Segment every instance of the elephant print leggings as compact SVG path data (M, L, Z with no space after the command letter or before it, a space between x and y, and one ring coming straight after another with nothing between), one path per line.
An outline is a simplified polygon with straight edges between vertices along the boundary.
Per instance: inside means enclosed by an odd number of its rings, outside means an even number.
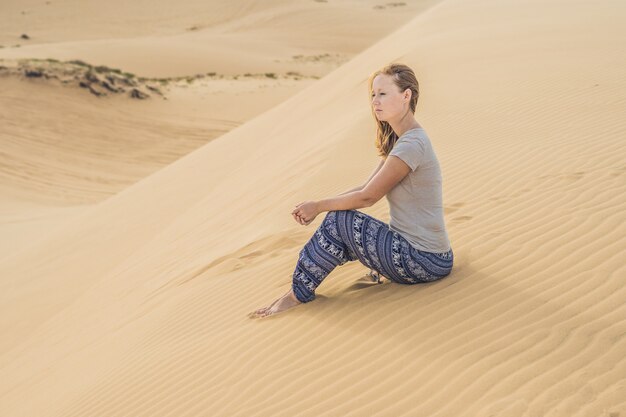
M292 288L297 299L304 303L313 301L315 297L315 290L335 267L351 261L357 260L374 271L396 283L405 284L413 284L438 280L450 274L453 264L453 249L441 253L427 252L414 248L402 235L391 229L388 224L357 210L339 210L328 212L322 223L300 252L296 267L293 275Z

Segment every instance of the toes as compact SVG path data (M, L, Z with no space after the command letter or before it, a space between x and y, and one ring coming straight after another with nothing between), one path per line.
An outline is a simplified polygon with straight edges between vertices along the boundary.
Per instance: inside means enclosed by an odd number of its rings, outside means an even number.
M270 309L274 305L262 308L261 308L251 312L248 315L248 317L253 318L259 318L266 317L275 313L276 312Z
M275 313L275 311L270 308L266 308L265 310L257 316L261 318L269 316Z
M267 308L261 308L263 309L258 309L249 313L248 316L248 317L253 318L259 317L264 313Z

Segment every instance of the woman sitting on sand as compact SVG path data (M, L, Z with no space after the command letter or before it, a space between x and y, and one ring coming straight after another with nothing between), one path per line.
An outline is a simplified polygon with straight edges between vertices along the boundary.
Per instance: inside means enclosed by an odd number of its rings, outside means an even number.
M333 269L350 261L359 261L373 271L396 283L409 284L435 281L450 274L453 264L453 256L444 221L442 198L442 177L439 163L427 134L414 118L419 92L418 82L414 73L408 66L396 63L387 66L371 75L368 82L371 98L372 111L377 124L376 146L382 161L364 186L354 188L336 197L318 201L306 201L297 205L292 213L296 221L303 225L309 225L320 212L328 212L322 223L300 252L289 291L270 305L250 313L250 317L266 317L303 303L311 302L315 297L315 290ZM388 199L390 210L389 224L361 212L356 209L372 206L384 196Z

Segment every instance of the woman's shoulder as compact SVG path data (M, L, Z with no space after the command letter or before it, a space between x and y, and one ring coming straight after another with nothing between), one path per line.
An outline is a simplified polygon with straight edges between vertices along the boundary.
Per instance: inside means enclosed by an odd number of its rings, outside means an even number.
M434 147L433 149L432 143L427 133L423 130L418 130L414 131L411 131L399 138L396 144L399 144L398 148L415 149L421 152L434 152Z
M428 146L430 142L428 136L423 133L415 132L417 133L408 132L401 137L397 139L396 143L394 144L394 148L418 149L422 149Z
M422 128L418 128L416 129L412 129L406 132L401 136L398 139L398 141L420 141L418 140L424 141L428 141L430 140L427 132Z

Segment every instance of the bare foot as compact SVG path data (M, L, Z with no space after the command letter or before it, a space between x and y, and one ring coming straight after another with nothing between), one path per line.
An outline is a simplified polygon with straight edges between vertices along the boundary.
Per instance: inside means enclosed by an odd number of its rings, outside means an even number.
M282 296L273 302L268 306L260 308L248 314L251 318L256 317L264 313L276 304L276 303L289 294L289 291Z
M280 312L284 311L292 307L302 304L295 296L291 288L287 293L282 296L266 307L258 309L253 312L249 313L249 318L261 318L276 314Z

